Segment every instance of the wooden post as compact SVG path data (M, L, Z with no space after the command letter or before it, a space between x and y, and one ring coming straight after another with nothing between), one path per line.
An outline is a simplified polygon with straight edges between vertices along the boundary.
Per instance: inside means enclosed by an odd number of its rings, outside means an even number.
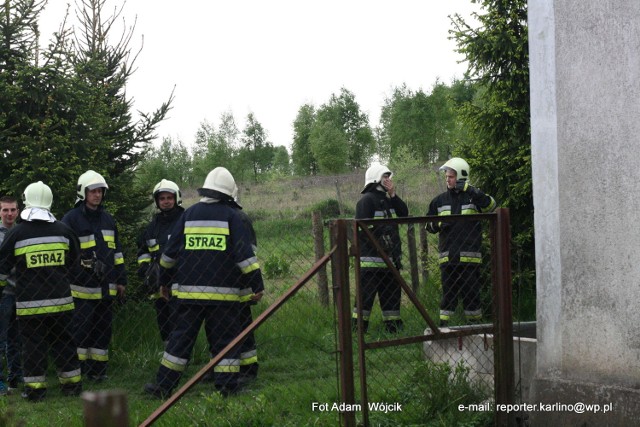
M324 228L321 213L317 211L312 213L312 227L314 239L314 246L316 261L322 258L325 254L324 247ZM323 266L318 272L317 278L318 280L318 292L320 301L323 306L327 307L329 303L328 280L327 275L326 266Z
M410 266L411 280L412 289L417 295L419 287L419 279L418 266L417 253L415 233L415 224L409 223L407 230L407 238L409 253L409 262Z
M343 205L341 195L339 183L339 182L336 178L335 182L337 195L338 206L339 210L339 215L341 216L343 215L342 206Z
M83 392L81 396L84 403L84 427L124 427L129 426L128 415L128 408L126 392L122 390L105 390L107 391Z

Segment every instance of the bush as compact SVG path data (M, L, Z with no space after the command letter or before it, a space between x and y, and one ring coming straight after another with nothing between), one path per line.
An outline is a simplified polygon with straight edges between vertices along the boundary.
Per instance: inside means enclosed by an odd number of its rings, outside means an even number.
M314 212L319 211L323 218L335 218L340 216L340 206L338 201L334 199L328 199L316 203L309 208L309 212Z
M290 266L288 261L283 257L279 255L270 255L264 263L263 267L263 271L266 278L271 279L278 278L282 278L290 275Z

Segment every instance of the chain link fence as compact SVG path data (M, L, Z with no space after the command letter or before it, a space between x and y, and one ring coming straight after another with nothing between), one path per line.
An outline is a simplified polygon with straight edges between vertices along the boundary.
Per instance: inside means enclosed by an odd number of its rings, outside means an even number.
M458 406L480 405L484 402L488 408L496 395L500 399L511 399L513 384L505 378L512 378L513 371L510 338L507 324L511 318L509 299L511 290L503 281L509 282L509 270L497 261L506 254L500 251L499 230L494 216L469 215L460 217L356 221L352 226L352 251L355 261L356 302L353 311L352 326L357 340L362 423L366 425L383 425L393 420L400 425L442 417L442 410L455 403L456 410L447 412L448 426L462 422ZM416 240L415 229L430 229L426 225L435 222L443 229L451 231L446 237L423 233ZM399 233L402 248L384 248L387 233ZM377 253L371 255L371 241ZM496 366L496 360L505 360L501 366ZM504 382L494 389L497 379ZM477 247L478 239L483 239L482 245ZM402 300L397 298L402 288Z
M336 222L326 228L318 215L299 218L253 219L258 244L255 251L266 293L257 303L250 302L255 290L246 279L257 272L248 241L224 241L235 250L219 251L218 258L205 257L200 249L188 269L160 279L173 284L169 303L147 290L129 265L130 282L126 300L108 296L108 282L98 303L92 304L105 312L103 333L112 335L103 353L90 349L97 357L83 358L74 339L82 325L75 308L61 312L37 310L25 316L18 316L17 326L28 325L18 333L10 328L7 341L22 337L32 341L25 331L42 331L43 338L26 346L23 339L9 363L22 368L22 372L8 370L3 380L8 384L13 377L22 380L8 397L1 413L7 424L44 425L81 425L91 417L83 400L75 398L77 388L68 393L77 361L84 372L94 362L104 362L104 375L81 376L86 399L103 390L120 390L124 395L130 424L230 426L263 425L401 425L418 424L439 414L443 407L455 402L479 403L492 397L496 374L495 363L506 355L494 356L501 325L499 297L499 256L495 214L477 217L485 237L482 257L473 276L481 310L461 306L469 291L465 280L454 308L442 313L443 275L436 236L425 233L426 218L389 220L398 230L403 255L397 260L385 255L385 248L379 247L385 273L368 276L358 250L363 239L370 239L367 221L347 221L349 231L340 239L330 233ZM228 236L219 224L191 224L196 246L220 247L223 243L215 237ZM381 307L380 296L388 298L383 289L365 311L364 281L375 287L386 281L399 304ZM45 392L46 405L38 405L20 398L25 382ZM177 267L186 260L184 250L174 258ZM234 268L212 270L212 263L228 264ZM42 276L41 289L46 289L51 280ZM438 328L443 314L447 329ZM449 218L449 223L469 219ZM173 313L163 317L161 308ZM171 331L162 336L161 328ZM69 355L69 343L75 351Z

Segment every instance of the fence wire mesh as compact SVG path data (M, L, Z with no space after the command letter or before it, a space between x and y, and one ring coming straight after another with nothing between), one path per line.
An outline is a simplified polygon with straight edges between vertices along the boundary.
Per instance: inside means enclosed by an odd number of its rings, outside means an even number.
M355 411L358 422L374 425L418 424L436 415L439 406L463 393L467 402L478 402L488 397L493 386L493 344L489 334L476 334L464 329L470 324L493 331L492 250L486 237L481 260L472 274L463 273L459 298L444 313L452 338L411 341L411 337L435 336L423 315L425 311L437 326L441 317L442 273L436 236L424 233L425 219L391 222L398 232L401 256L386 258L398 272L425 310L417 308L386 265L384 273L366 271L357 248L364 235L350 235L352 251L347 266L351 297L356 405L344 408L339 365L340 337L333 289L342 285L320 270L285 301L281 301L325 252L332 250L329 234L319 218L254 221L257 249L243 229L247 222L235 223L240 217L230 216L212 223L189 216L168 234L184 234L182 243L171 249L172 244L142 237L138 248L124 248L125 255L137 252L138 265L129 262L127 298L117 297L110 269L95 272L95 264L82 266L81 261L94 253L80 242L76 255L70 247L42 248L43 242L31 236L5 239L2 255L14 259L14 270L6 271L8 282L0 304L6 336L0 335L3 385L11 389L2 417L10 424L40 425L45 421L54 425L84 425L82 399L73 399L80 391L121 390L127 394L130 423L140 425L171 395L196 378L189 390L154 420L157 425L336 425L344 423L343 412ZM219 363L205 374L202 369L273 304L282 304L243 341L220 357ZM48 254L36 280L30 279L27 254ZM101 230L96 244L105 243L108 255L117 260L120 253ZM167 302L159 296L158 282L171 286L171 297ZM264 284L264 297L254 304L250 298L259 291L260 274ZM23 390L31 400L47 399L48 405L36 406L19 396ZM150 282L150 267L163 259L162 267ZM71 283L85 288L85 298L69 286L56 286ZM359 307L365 292L369 292L371 307ZM488 221L478 219L483 235L488 235ZM63 262L58 263L53 255L62 249ZM480 306L462 306L469 299ZM356 321L366 316L367 328ZM364 286L379 289L377 296ZM393 255L399 248L386 247ZM157 243L163 250L151 251Z
M488 218L468 217L438 217L411 219L402 221L385 219L358 221L351 236L353 253L356 264L353 275L356 285L352 324L360 347L358 353L361 411L364 424L377 425L393 422L404 425L431 419L454 401L457 405L476 405L493 399L494 381L495 316L496 312L495 260ZM417 338L425 335L431 337L426 342ZM450 425L456 423L454 410ZM415 229L432 233L421 232L417 238ZM388 243L397 241L394 247Z

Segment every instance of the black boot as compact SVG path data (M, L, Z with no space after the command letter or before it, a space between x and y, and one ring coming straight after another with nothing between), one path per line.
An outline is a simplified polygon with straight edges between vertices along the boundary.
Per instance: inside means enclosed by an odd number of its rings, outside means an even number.
M353 318L352 318L351 322L352 330L353 332L357 332L358 328L358 324L357 319ZM367 333L369 324L369 322L368 320L364 320L362 321L363 329L363 333Z
M403 329L403 321L399 319L395 319L397 320L388 320L384 321L385 328L387 332L394 334L396 334L397 333Z
M144 387L144 391L148 394L156 398L164 400L172 394L172 390L166 390L157 384L153 383L147 383Z
M36 389L28 387L26 387L21 395L21 397L32 402L42 401L46 396L48 390L45 388Z
M82 383L72 383L70 384L62 384L61 387L61 391L64 396L78 396L81 394L82 390Z

